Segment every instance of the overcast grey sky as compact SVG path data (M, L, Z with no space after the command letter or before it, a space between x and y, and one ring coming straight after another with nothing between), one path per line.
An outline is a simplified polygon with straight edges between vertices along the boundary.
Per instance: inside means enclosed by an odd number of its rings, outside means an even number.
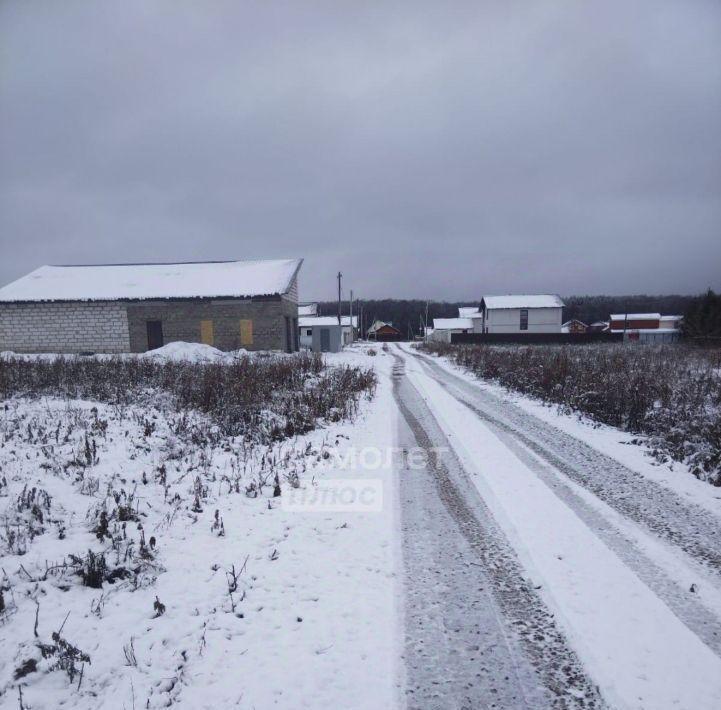
M5 283L44 263L72 263L302 257L301 298L331 298L338 268L358 295L475 300L483 293L531 292L584 293L692 292L721 287L721 3L716 0L668 0L409 2L136 1L100 2L1 0L0 11L0 282Z

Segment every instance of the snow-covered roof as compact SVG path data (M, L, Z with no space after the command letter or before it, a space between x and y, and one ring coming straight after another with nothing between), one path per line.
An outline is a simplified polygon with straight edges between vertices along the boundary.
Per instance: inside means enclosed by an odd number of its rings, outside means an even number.
M661 317L660 313L636 313L632 314L613 314L609 317L612 321L625 320L659 320Z
M245 297L274 295L287 293L303 259L283 260L210 262L155 264L134 264L79 266L43 266L0 289L0 302L55 301L99 301L215 297Z
M304 317L299 317L298 321L299 327L329 326L338 325L338 320L337 316L306 316ZM343 326L349 326L351 322L349 315L343 315L341 318L341 322ZM358 317L354 315L352 318L352 323L355 328L358 324Z
M473 329L473 320L470 318L435 318L433 321L434 330L468 330Z
M683 320L683 316L681 315L665 315L667 316L662 316L660 317L660 321L678 321Z
M316 316L318 309L318 303L306 303L304 304L299 304L298 309L298 316Z
M466 317L466 318L473 317L474 315L481 316L479 307L459 307L458 312L459 310L459 317L463 318Z
M482 300L488 310L498 309L559 308L564 306L562 299L556 295L506 295L504 296L484 296Z
M384 327L389 327L395 330L399 330L393 326L392 322L387 321L375 320L372 324L368 329L367 333L372 333Z

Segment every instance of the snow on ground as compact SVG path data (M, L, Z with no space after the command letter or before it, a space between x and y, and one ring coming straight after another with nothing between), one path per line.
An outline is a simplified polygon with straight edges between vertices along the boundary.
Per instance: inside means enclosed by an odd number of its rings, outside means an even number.
M697 479L683 463L671 461L661 465L652 457L650 449L639 442L642 438L613 427L593 421L585 415L563 413L555 406L510 390L502 386L479 378L473 373L443 357L424 355L432 358L437 365L482 389L516 405L531 414L591 446L650 479L668 488L721 517L721 490Z
M497 437L478 417L423 371L419 361L407 358L408 376L427 401L479 491L505 533L549 607L553 609L588 670L597 681L606 700L614 707L711 709L721 706L721 659L616 555L569 505ZM682 570L677 560L670 561L657 541L635 529L634 535L647 538L644 548L671 575ZM718 589L713 589L703 602L718 615ZM619 526L619 521L610 516L609 523ZM622 521L628 532L632 526L628 521ZM591 498L576 487L576 493Z
M44 531L27 544L26 554L4 554L1 563L5 608L0 626L0 708L18 708L20 684L25 708L153 708L173 705L190 708L375 708L396 706L400 691L397 567L396 500L393 466L339 466L365 447L381 450L392 445L396 423L389 376L391 358L381 352L373 359L358 348L328 357L330 363L375 364L381 376L374 401L364 403L356 421L333 424L267 450L244 451L241 442L213 440L213 429L200 415L170 416L161 404L151 410L48 398L8 401L0 413L0 478L8 481L0 490L0 519L6 518L5 537L18 517L33 516L31 511L18 512L15 504L25 485L44 488L51 498L48 510L39 505ZM295 474L308 492L327 479L380 479L384 498L380 512L290 512L282 504ZM82 559L89 549L105 553L109 566L137 571L99 589L83 586L80 576L61 566L71 553ZM90 664L78 659L72 683L65 671L45 672L58 655L43 659L36 643L53 644L52 633L60 630L60 636L91 657ZM211 347L168 347L161 355L203 362L218 359ZM284 495L274 499L272 477L257 498L244 494L250 480L277 470ZM117 534L116 544L93 533L103 500L115 514L108 527Z

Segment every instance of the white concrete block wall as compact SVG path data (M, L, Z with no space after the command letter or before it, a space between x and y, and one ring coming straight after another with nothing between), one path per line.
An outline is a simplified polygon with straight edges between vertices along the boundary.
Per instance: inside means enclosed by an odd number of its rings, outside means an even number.
M126 306L116 302L54 302L50 303L0 303L0 351L8 351L31 353L65 353L90 352L119 353L130 351L130 342Z

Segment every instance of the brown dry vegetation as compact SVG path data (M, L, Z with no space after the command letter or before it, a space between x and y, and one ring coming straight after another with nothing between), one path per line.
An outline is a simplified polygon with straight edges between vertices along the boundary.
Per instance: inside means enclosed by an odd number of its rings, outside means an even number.
M668 457L688 464L695 476L721 487L721 350L679 345L660 346L600 344L583 346L506 346L430 344L423 347L429 352L446 356L483 378L494 381L511 389L558 405L563 411L584 413L594 420L645 437L659 461Z

